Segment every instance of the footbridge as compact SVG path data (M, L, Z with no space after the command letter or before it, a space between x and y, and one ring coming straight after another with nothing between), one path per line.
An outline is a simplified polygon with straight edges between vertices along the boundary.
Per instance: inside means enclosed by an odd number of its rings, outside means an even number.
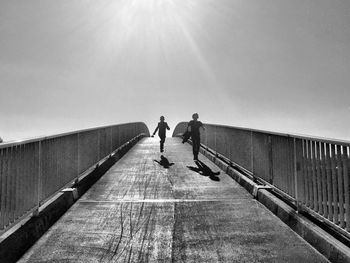
M183 144L180 137L186 128L186 122L177 124L172 138L166 138L164 154L159 152L159 139L149 137L149 131L145 123L131 123L102 127L22 141L0 144L0 262L274 262L350 262L349 142L217 125L205 124L206 129L201 135L201 153L197 162L193 161L191 142Z

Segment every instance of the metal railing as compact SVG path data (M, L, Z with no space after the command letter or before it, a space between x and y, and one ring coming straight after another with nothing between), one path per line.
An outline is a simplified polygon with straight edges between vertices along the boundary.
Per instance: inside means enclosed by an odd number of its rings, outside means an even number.
M350 229L350 196L349 171L350 161L349 154L350 142L312 137L278 133L235 127L205 124L206 130L201 133L201 142L203 146L212 150L215 154L220 155L241 168L255 181L272 186L276 191L295 203L296 207L315 216L349 237ZM175 129L173 137L183 133L188 123L180 122Z
M129 123L90 129L28 140L0 144L0 231L7 228L20 217L36 209L46 200L47 200L69 183L77 179L85 171L99 162L118 148L132 139L143 134L149 137L149 132L147 126L143 123Z

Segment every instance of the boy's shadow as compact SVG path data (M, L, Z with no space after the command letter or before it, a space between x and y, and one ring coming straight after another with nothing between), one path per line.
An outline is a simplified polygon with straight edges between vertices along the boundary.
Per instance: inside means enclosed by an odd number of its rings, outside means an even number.
M168 159L162 155L161 155L160 159L161 158L158 162L158 160L153 160L162 166L167 169L171 166L175 164L174 163L170 163Z
M210 179L214 181L220 181L220 178L216 176L220 174L220 172L214 172L206 165L201 161L197 160L195 162L197 166L198 167L188 166L187 166L189 169L200 174L204 176L209 176Z

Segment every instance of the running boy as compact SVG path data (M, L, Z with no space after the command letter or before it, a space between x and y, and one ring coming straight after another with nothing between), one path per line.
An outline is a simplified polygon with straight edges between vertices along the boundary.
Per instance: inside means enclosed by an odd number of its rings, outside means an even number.
M170 130L169 126L168 125L164 120L165 119L164 116L161 116L160 119L160 121L157 126L152 136L153 138L158 129L158 134L160 138L160 152L163 152L164 150L164 144L166 136L166 129L169 130Z

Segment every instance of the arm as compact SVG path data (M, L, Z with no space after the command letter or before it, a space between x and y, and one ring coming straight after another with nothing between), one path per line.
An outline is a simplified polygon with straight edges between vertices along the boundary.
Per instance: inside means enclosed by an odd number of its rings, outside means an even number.
M169 128L168 123L166 127L168 131L169 129L170 131L170 126Z
M154 132L153 133L152 138L158 130L159 128L159 124L158 124Z
M188 122L186 131L187 130L189 132L191 132L191 123L192 125L191 121L189 122Z

